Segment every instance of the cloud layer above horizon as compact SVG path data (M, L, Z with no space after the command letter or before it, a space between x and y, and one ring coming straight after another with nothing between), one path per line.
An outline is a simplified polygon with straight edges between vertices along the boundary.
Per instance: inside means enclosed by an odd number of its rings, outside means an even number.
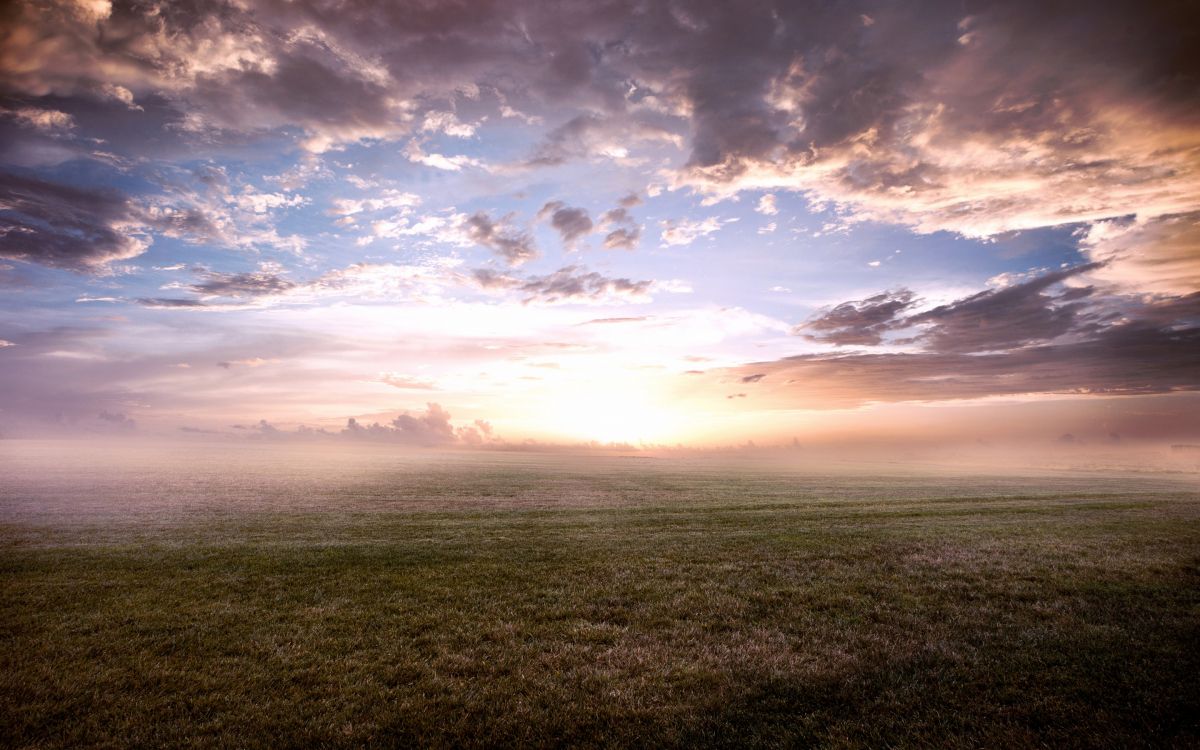
M117 2L12 2L0 10L0 425L5 434L150 431L370 430L401 442L459 444L511 439L679 442L810 437L837 431L837 415L892 405L1072 401L1085 425L1066 426L1053 408L1021 429L1031 434L1114 430L1121 399L1171 401L1193 411L1200 375L1200 18L1192 3L1073 3L693 2ZM1190 434L1177 420L1136 423L1146 439ZM966 419L946 435L987 438L986 420Z

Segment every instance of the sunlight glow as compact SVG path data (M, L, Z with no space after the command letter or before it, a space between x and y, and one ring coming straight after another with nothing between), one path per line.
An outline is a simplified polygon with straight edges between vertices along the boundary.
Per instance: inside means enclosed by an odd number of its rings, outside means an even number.
M691 426L683 413L672 409L668 402L640 383L624 380L617 385L599 386L593 383L565 387L545 401L545 411L536 418L546 430L566 438L604 443L671 443L688 437Z

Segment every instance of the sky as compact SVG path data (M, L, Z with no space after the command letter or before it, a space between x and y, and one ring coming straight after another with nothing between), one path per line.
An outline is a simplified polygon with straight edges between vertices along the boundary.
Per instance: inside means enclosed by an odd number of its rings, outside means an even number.
M1200 437L1200 14L1193 3L949 2L506 2L16 0L0 8L0 436L235 436L467 446L597 443L683 445L1197 441Z

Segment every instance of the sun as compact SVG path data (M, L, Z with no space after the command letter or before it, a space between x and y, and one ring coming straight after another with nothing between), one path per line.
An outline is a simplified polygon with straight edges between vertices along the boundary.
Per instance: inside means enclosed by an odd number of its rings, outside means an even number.
M583 385L563 390L544 402L546 413L543 422L553 432L572 439L609 443L672 443L681 439L687 426L682 412L671 408L669 402L648 388L625 382L616 386Z

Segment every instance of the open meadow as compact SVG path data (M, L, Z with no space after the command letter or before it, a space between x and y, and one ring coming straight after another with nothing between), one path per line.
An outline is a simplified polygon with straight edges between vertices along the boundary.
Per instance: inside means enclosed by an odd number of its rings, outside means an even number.
M0 449L0 746L14 748L463 746L1194 747L1200 744L1200 499L1196 473L1045 469L1035 474L966 468L942 471L900 463L859 465L694 455L656 458L528 453L403 453L368 445L354 451L267 445L131 448L6 441Z

